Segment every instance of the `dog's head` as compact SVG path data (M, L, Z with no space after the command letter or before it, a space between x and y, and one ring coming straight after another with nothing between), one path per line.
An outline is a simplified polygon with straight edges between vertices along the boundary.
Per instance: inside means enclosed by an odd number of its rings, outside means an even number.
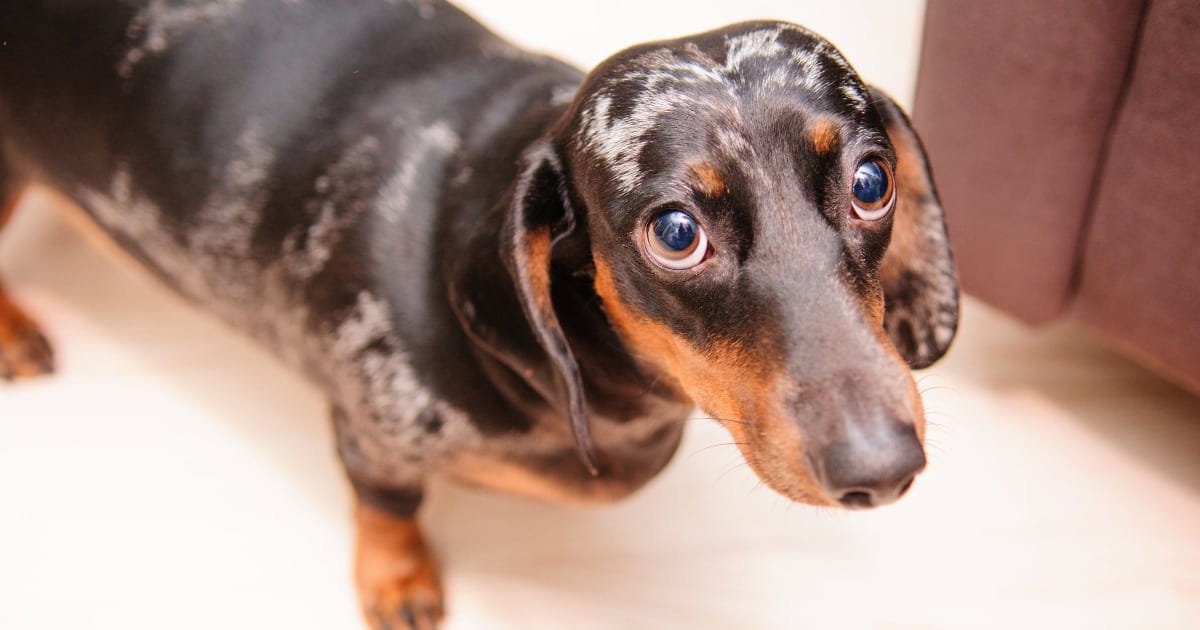
M928 365L944 354L957 328L957 286L939 203L920 143L905 116L885 94L863 83L836 49L814 33L787 23L746 23L691 37L639 46L614 55L589 74L560 126L525 153L501 248L531 325L566 388L577 439L590 457L585 402L577 365L550 298L551 245L564 234L585 229L595 293L606 317L629 353L729 428L748 462L767 484L792 499L813 504L865 507L895 501L923 467L924 411L910 369Z

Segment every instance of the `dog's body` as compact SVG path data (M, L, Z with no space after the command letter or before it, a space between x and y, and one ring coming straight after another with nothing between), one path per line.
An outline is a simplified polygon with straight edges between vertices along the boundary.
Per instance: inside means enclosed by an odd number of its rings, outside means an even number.
M447 301L446 273L465 250L473 228L515 178L518 154L564 111L582 75L562 64L517 51L450 6L362 1L356 11L324 4L220 3L114 11L112 2L95 2L96 15L73 20L13 19L3 63L3 133L10 178L38 179L76 199L109 233L175 288L257 338L318 381L333 398L342 454L356 482L403 488L418 486L433 465L446 465L462 452L555 471L547 477L586 494L593 484L562 421L541 422L546 412L512 404L490 382ZM642 410L616 410L616 419L655 439L652 458L640 447L627 465L612 465L630 478L610 480L614 493L645 480L666 462L688 408L676 404L639 420ZM598 436L610 457L624 450L624 439L607 440L602 428ZM515 300L509 313L487 313L496 322L523 320ZM611 400L597 377L594 400ZM98 50L77 44L97 41Z
M901 114L864 88L835 50L807 31L778 23L751 24L624 52L590 75L510 46L452 7L431 1L118 3L113 2L10 2L0 14L0 201L14 200L27 183L46 184L74 199L116 240L179 291L258 339L321 385L331 398L340 454L360 500L359 582L372 624L430 624L440 608L436 575L411 521L426 477L435 473L540 497L591 500L621 497L649 480L672 456L693 400L727 423L756 469L774 488L803 501L855 505L863 498L843 493L849 463L821 458L846 446L826 407L848 409L885 428L871 443L884 450L896 434L908 450L903 473L867 505L898 497L919 467L920 401L884 333L883 292L888 292L887 330L909 363L924 365L941 356L953 335L955 288L935 196L919 149ZM901 159L894 179L916 210L895 220L900 264L881 263L892 223L860 224L820 210L779 242L757 223L784 210L773 198L840 198L814 168L780 180L777 168L792 159L762 139L790 132L804 136L805 158L832 174L864 144L879 161ZM649 207L680 207L681 181L691 182L692 215L709 216L701 205L720 201L707 226L717 246L703 265L715 279L696 290L644 263L638 247ZM49 352L29 320L0 298L0 332L10 330L0 368L18 376L49 368ZM842 320L809 344L845 338L847 346L817 374L789 348L801 319L827 318L833 308ZM789 265L789 251L823 252L816 281L761 266L765 255ZM888 383L883 397L847 396L862 364ZM785 124L763 122L792 91L803 96ZM794 428L779 420L782 406L816 417L815 427ZM797 435L808 459L789 456L781 443ZM417 558L421 571L396 569L396 557ZM796 312L778 294L807 304Z

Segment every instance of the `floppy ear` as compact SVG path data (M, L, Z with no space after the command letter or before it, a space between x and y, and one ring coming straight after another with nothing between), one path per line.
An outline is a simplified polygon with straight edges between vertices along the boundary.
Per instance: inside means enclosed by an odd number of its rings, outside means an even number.
M513 371L546 400L565 398L572 432L584 463L594 476L598 470L580 371L554 309L551 291L551 244L574 229L575 217L567 197L561 163L550 141L542 139L524 151L518 166L518 175L509 198L480 224L452 279L452 304L467 333L476 344ZM516 313L514 298L524 316L524 323ZM536 345L527 337L526 325L536 339ZM505 269L496 269L496 256ZM558 392L547 388L557 382ZM487 321L480 317L486 309Z
M898 198L893 220L891 240L881 265L880 278L885 297L884 327L897 350L913 368L926 367L940 358L949 347L957 328L959 299L957 277L947 237L943 213L923 147L908 118L892 99L875 87L869 87L875 108L882 120L897 155L896 181Z
M511 277L523 310L540 344L549 357L566 391L571 428L584 463L593 475L598 474L598 467L591 436L583 385L578 366L553 307L550 280L551 246L555 238L564 234L574 227L574 214L567 198L561 163L549 141L543 141L527 149L523 156L520 171L502 233L500 248L501 257Z

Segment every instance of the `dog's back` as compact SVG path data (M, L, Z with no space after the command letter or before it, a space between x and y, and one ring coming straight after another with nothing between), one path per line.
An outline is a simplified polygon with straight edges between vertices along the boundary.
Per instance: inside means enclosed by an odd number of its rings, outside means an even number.
M426 298L435 287L439 222L469 222L479 210L464 200L498 198L499 191L451 192L452 179L463 185L473 165L469 145L510 124L525 107L496 108L495 100L518 102L578 80L575 70L516 50L446 3L358 0L348 3L290 2L283 0L118 3L105 1L7 3L0 13L4 49L0 56L0 176L9 190L31 181L45 183L79 202L116 240L182 292L264 340L291 361L326 380L331 329L356 308L406 309L394 317L428 338L429 323L454 320L420 311L445 302ZM492 155L483 165L515 163L514 156ZM447 209L449 197L465 201ZM370 257L385 264L363 264Z

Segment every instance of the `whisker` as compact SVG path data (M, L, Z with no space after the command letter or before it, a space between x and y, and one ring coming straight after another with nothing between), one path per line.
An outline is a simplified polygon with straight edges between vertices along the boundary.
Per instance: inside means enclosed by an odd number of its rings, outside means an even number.
M709 417L702 417L698 416L691 419L715 421L719 423L723 423L727 422L732 423L746 425L750 424L748 421L725 418Z
M779 493L773 493L773 497L771 501L771 512L773 515L778 513L782 504L784 513L790 512L798 503L790 497Z
M726 476L739 468L743 468L748 467L748 463L743 460L736 463L732 466L727 469L720 475L716 479L713 483L718 483Z
M926 422L927 428L934 429L936 433L944 435L954 435L958 425L944 423L936 420L930 420L927 418Z
M689 454L689 458L703 452L717 447L732 446L744 446L748 443L735 441L733 442L727 442L712 444L701 448Z

